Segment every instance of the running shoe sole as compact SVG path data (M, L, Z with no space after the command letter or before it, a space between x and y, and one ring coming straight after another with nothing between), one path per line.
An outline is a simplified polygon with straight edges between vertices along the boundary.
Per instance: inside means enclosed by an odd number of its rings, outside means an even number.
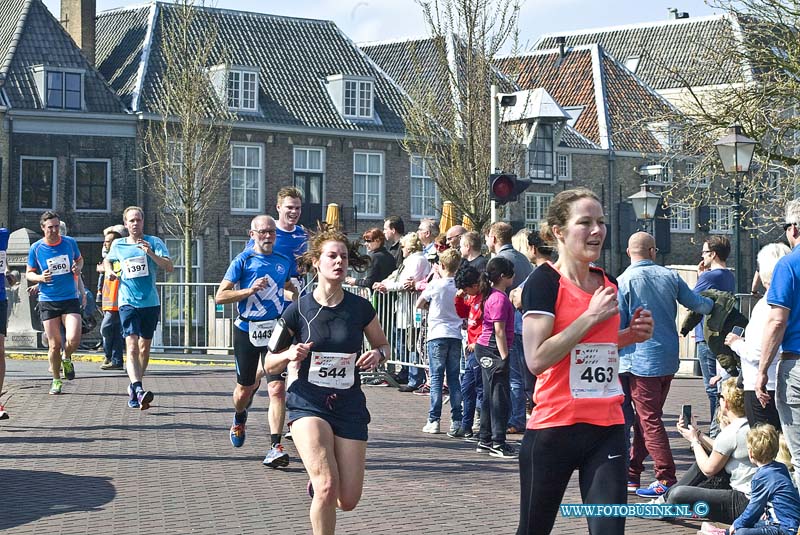
M288 466L290 461L289 455L284 453L283 455L278 457L274 459L268 463L267 462L263 462L264 465L274 469L276 468L280 468Z
M145 410L149 409L152 402L154 398L154 394L150 391L145 391L141 394L137 394L137 400L140 406L140 410Z
M9 415L7 411L3 408L0 408L0 420L2 420L9 419Z

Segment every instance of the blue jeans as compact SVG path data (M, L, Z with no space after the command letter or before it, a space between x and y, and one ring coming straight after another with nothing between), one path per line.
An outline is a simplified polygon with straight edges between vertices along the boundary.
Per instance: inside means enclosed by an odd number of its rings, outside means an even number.
M795 468L793 476L796 485L800 483L800 360L780 360L777 367L776 378L776 404L784 435L792 457L792 463Z
M443 380L446 373L450 394L451 416L452 423L460 425L463 416L462 411L461 386L459 379L461 348L461 340L453 338L438 338L427 342L427 347L430 366L430 402L429 421L440 421L442 409L442 400Z
M110 360L115 365L122 365L123 361L123 354L125 345L119 313L115 311L106 311L101 323L100 332L102 337L103 347L106 359Z
M483 395L482 378L482 371L474 352L468 352L466 355L466 361L464 373L461 382L461 394L463 405L462 429L466 432L470 432L473 426L476 406L481 407Z
M755 526L751 528L742 527L737 529L735 532L736 535L794 535L794 532L783 529L779 526L766 524L766 521L761 520L756 522Z
M718 397L718 391L717 386L711 386L709 383L711 378L716 375L716 359L714 354L709 348L705 341L696 342L696 353L702 372L704 385L710 404L710 417L713 421L716 412Z
M526 425L526 398L525 377L524 375L527 370L522 342L522 335L515 333L513 341L509 351L510 367L510 373L509 377L510 381L511 411L508 425L519 430L524 430Z

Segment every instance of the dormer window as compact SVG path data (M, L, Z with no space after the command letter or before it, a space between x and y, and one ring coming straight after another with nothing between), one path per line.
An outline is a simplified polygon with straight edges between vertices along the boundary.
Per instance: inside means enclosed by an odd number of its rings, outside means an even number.
M641 57L638 55L629 55L624 61L624 65L631 73L636 73L640 62Z
M345 80L344 105L344 115L348 117L363 118L372 119L372 103L373 85L371 81L365 81Z
M82 110L84 98L83 93L83 77L84 71L79 69L66 69L41 66L34 66L33 70L35 82L43 105L48 109L75 110Z
M258 82L258 75L257 71L240 69L229 69L227 79L227 93L228 107L230 110L249 111L257 111Z
M327 77L328 85L328 91L338 111L347 119L372 121L376 120L374 112L374 79L366 77L339 75Z

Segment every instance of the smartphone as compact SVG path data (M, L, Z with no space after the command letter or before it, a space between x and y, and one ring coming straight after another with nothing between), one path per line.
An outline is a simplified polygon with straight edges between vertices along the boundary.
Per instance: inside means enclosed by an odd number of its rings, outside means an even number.
M731 331L731 333L737 336L742 337L744 336L744 328L740 326L734 326Z
M688 428L691 423L692 409L691 404L683 404L681 410L685 428Z
M272 353L278 353L288 348L291 344L293 336L283 318L280 318L277 323L267 344L268 350Z

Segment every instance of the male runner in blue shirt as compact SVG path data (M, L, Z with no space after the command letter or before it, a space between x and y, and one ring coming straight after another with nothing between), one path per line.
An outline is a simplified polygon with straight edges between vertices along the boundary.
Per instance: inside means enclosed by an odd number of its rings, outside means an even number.
M237 383L233 395L235 413L229 439L234 447L241 447L245 441L245 426L247 419L247 411L260 382L257 372L263 368L263 362L267 352L267 344L277 320L283 311L284 297L284 286L294 264L290 259L274 250L276 235L276 223L271 216L261 215L252 219L249 233L253 242L253 248L242 252L231 263L218 289L215 299L217 304L236 303L239 315L235 322L234 335L234 354L236 363ZM268 416L271 436L271 447L264 460L264 464L274 468L288 465L289 457L283 450L280 440L285 414L285 379L282 374L267 375L270 400Z
M104 260L104 269L109 281L117 278L112 267L113 262L120 262L121 266L120 287L118 297L119 313L127 350L127 372L131 383L128 388L128 406L142 410L148 409L154 397L153 393L144 389L142 382L149 360L150 349L154 333L160 317L160 303L156 285L157 269L161 268L168 272L173 272L173 265L166 245L160 238L144 234L143 210L137 206L130 206L123 211L123 221L129 235L114 241Z
M48 210L39 218L44 237L33 244L29 252L26 277L28 281L39 285L39 310L48 342L48 352L53 378L49 394L61 394L62 386L60 372L63 364L64 377L68 380L74 379L75 375L71 356L80 343L81 331L81 302L79 295L77 280L83 266L83 259L74 239L60 234L60 218L56 212ZM62 343L61 324L65 326L66 344ZM64 350L64 358L62 363L61 354L62 345Z

